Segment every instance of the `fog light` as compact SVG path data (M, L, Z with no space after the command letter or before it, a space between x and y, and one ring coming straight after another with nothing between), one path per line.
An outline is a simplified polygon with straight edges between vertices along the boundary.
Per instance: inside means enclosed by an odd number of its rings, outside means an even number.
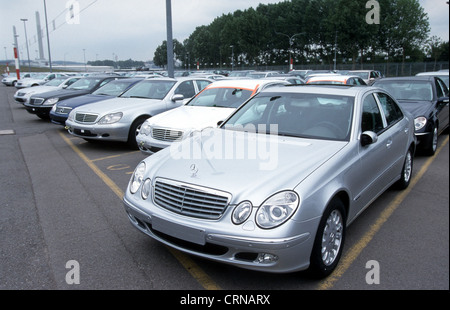
M267 264L276 262L278 260L278 256L273 254L267 253L260 253L255 261L255 262L263 264Z

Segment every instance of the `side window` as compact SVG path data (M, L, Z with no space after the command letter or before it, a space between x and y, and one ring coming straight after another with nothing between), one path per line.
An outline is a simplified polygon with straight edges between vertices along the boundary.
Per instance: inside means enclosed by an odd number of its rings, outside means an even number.
M382 119L380 111L377 103L375 99L371 93L364 99L363 106L362 119L361 124L362 132L367 131L372 131L378 134L384 128Z
M196 83L199 91L203 90L206 86L208 86L211 82L204 80L196 80Z
M184 98L190 98L194 96L195 95L195 91L193 83L193 81L185 81L180 84L175 91L175 94L180 94L184 96Z
M448 96L448 90L446 86L440 79L435 79L437 93L437 97L439 98Z
M388 126L392 125L394 123L403 118L403 114L395 101L385 93L377 93L378 98L381 106L384 112Z

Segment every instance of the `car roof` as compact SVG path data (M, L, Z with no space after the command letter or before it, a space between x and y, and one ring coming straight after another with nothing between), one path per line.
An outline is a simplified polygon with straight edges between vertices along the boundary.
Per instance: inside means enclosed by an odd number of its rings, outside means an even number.
M417 80L430 81L434 79L434 76L430 75L423 75L419 76L413 76L395 77L390 77L381 79L376 82L379 83L385 81L402 81L413 80Z
M332 74L328 75L321 75L313 76L307 80L309 81L307 82L314 81L339 81L344 82L348 80L350 78L359 78L359 76L353 75L343 75L335 74Z
M272 83L281 83L284 81L277 79L272 80L270 79L223 79L225 80L221 80L211 83L213 84L208 85L207 88L212 88L212 87L216 88L223 87L233 87L246 89L250 89L254 90L255 89L259 86Z
M362 85L334 85L312 84L300 84L302 85L281 86L277 87L273 87L263 90L262 93L270 93L274 92L279 93L303 93L316 94L318 93L330 95L353 96L357 96L361 91L376 90L374 89L382 90L379 88Z

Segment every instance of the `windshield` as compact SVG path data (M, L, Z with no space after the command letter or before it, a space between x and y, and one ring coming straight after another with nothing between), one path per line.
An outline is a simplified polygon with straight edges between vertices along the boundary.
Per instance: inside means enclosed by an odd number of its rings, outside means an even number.
M44 84L46 86L58 86L62 83L68 78L65 77L63 78L54 78L54 79L49 81Z
M369 72L361 72L349 71L350 74L358 76L363 79L367 79L365 80L369 79Z
M229 87L231 88L214 88L206 89L186 105L193 106L214 107L237 108L248 99L251 97L252 91L244 89Z
M121 95L128 87L132 83L126 80L117 80L109 83L101 87L92 94L96 95L117 96Z
M389 92L395 99L400 100L408 100L429 101L433 99L432 86L430 82L426 81L411 81L407 80L403 81L384 81L380 81L375 83L374 85L383 89Z
M140 82L130 89L121 95L122 98L135 98L152 99L156 99L161 100L165 98L168 93L176 83L175 81L167 80L157 80L151 79L153 80L145 80Z
M34 74L31 76L33 79L42 80L46 78L47 74Z
M222 127L228 130L251 131L261 133L267 133L270 129L270 134L274 134L273 129L277 128L276 134L283 136L300 137L314 139L323 139L343 141L348 141L350 136L354 101L354 97L319 94L287 93L266 93L258 95L241 107Z
M96 85L102 81L102 78L83 78L79 80L78 80L68 87L67 88L67 89L78 90L88 90L93 89Z

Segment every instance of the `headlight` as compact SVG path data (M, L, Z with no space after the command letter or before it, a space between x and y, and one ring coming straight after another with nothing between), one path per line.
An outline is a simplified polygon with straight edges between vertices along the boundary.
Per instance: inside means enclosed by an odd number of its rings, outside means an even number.
M414 121L415 127L415 131L417 131L421 129L425 126L427 122L427 118L422 116L421 117L417 117Z
M75 111L71 111L68 116L68 120L70 121L74 121L75 117L75 113L76 115Z
M118 122L123 117L123 113L121 112L117 112L119 113L114 113L108 114L101 118L98 123L101 124L112 124Z
M144 175L146 168L146 166L144 162L141 162L137 167L134 172L130 181L130 191L133 195L134 194L138 191L139 188L142 183Z
M232 214L232 220L234 224L239 225L245 222L249 217L252 211L253 206L250 202L246 201L245 201L236 206Z
M256 221L258 225L262 228L267 229L274 228L282 224L288 220L296 210L299 204L299 197L295 192L291 191L284 191L274 195L265 201L259 208L256 214Z
M151 181L150 179L146 179L143 184L142 186L141 195L144 200L148 199L149 195L150 197L151 189Z
M59 98L51 98L47 100L42 104L45 105L52 105L56 104L59 100Z
M144 122L144 123L141 128L140 133L141 134L147 136L151 133L151 127L149 123L148 122Z

